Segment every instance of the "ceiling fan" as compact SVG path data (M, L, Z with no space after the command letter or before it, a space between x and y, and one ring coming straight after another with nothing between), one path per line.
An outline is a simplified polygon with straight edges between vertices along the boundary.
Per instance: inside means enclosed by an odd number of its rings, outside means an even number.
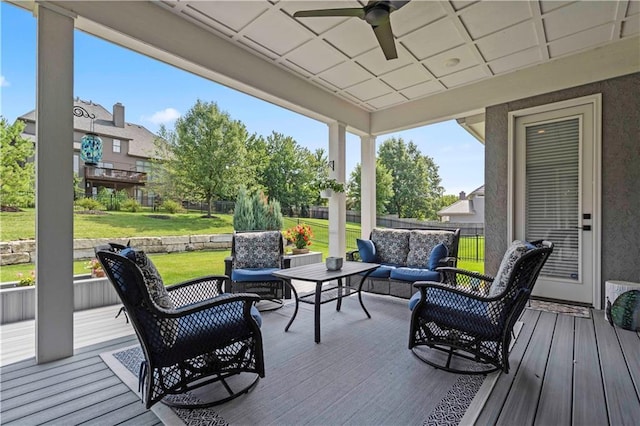
M373 30L387 60L396 59L397 55L394 38L390 22L390 14L395 11L406 5L410 1L390 0L371 0L363 8L350 8L328 9L299 11L295 12L293 16L297 18L304 17L357 17L365 21L372 26Z

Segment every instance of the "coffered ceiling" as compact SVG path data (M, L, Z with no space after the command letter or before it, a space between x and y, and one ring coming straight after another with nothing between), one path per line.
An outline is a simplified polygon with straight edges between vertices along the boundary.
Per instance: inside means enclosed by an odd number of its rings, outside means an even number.
M346 100L368 111L377 111L552 60L636 35L640 32L640 1L434 1L414 0L391 14L391 23L396 39L398 59L386 60L369 25L359 18L316 17L294 18L293 13L300 10L364 6L365 1L225 1L161 0L157 5Z

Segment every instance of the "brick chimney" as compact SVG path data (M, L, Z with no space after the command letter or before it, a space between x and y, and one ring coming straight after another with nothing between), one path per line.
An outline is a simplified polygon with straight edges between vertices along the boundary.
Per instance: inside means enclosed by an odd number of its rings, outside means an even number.
M113 105L113 122L116 127L124 128L125 121L124 120L124 106L120 103L119 102Z
M462 190L459 194L459 199L461 200L465 200L466 198L466 193L463 191Z

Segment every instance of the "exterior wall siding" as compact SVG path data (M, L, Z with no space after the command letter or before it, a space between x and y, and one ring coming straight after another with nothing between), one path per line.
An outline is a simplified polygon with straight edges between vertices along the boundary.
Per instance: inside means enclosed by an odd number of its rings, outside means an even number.
M602 93L602 214L601 221L602 233L601 248L602 294L604 295L604 281L612 280L640 281L640 267L637 260L640 249L640 72L629 75L508 103L488 107L486 111L485 193L486 198L485 215L485 272L495 275L507 245L507 186L508 182L507 167L508 112L595 94Z

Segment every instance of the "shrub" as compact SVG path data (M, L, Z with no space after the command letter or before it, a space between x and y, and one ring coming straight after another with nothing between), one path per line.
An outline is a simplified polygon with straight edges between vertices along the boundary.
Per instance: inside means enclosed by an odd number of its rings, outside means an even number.
M162 203L162 209L171 214L173 214L177 213L182 210L182 206L177 202L172 200L167 200Z
M82 207L87 210L103 210L106 208L100 202L92 198L83 198L77 201L76 200L76 205L80 207Z
M122 203L122 209L126 211L133 212L137 212L141 210L141 206L135 199L131 198L129 198Z
M265 195L261 191L257 191L252 197L252 206L254 222L253 227L257 230L262 230L269 229L267 226L267 222L268 206Z
M35 285L35 270L32 270L29 275L25 275L22 273L18 273L17 275L18 281L17 286L31 286Z
M278 230L282 229L283 225L283 216L281 210L281 206L278 200L272 200L268 202L268 207L266 215L266 229L271 230Z
M246 231L255 229L255 225L253 207L251 200L245 188L241 188L239 191L234 210L233 223L235 231Z

